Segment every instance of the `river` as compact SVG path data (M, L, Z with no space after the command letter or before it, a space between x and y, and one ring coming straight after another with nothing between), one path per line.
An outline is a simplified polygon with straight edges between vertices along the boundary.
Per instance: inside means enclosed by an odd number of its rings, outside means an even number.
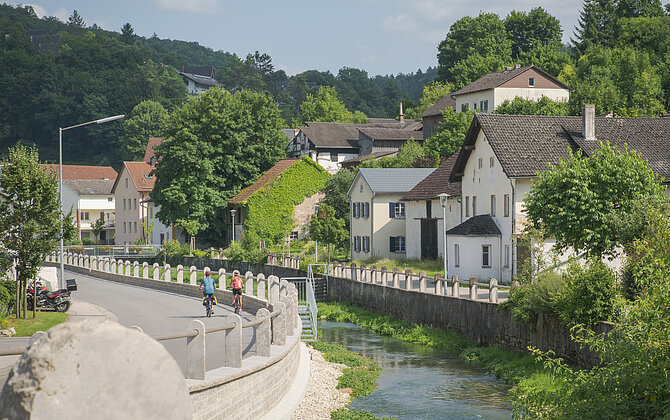
M354 324L319 321L319 339L343 345L348 349L369 357L378 362L382 368L377 390L370 395L354 399L350 408L368 411L379 417L386 416L402 419L510 419L511 409L505 398L510 386L479 368L470 364L454 355L442 350L378 335Z

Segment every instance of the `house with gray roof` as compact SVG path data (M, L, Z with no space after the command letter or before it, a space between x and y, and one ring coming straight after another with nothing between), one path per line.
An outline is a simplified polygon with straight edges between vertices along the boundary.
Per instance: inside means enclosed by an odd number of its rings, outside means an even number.
M626 118L596 117L593 105L584 105L582 116L491 115L476 114L450 175L450 182L461 182L461 207L462 223L447 232L448 263L449 273L465 278L472 276L482 279L493 278L507 282L512 280L523 260L532 255L517 245L516 235L523 232L526 220L523 207L523 200L530 190L537 173L547 170L549 164L558 164L561 158L567 158L569 151L581 150L587 156L599 148L599 141L608 141L619 148L625 145L638 152L656 174L664 178L666 188L670 183L670 118ZM553 247L554 241L550 239L541 244L545 252ZM561 262L573 254L569 252L558 257ZM492 228L494 222L498 230Z
M434 172L435 168L360 168L357 173L348 192L348 196L351 204L350 243L352 259L366 260L383 258L406 259L406 222L407 216L405 202L401 201L401 197L410 191L421 181Z
M480 113L491 113L506 100L512 100L517 97L533 100L538 100L544 97L557 101L568 101L570 88L543 70L533 65L523 67L517 64L513 67L507 67L504 71L490 73L457 91L451 93L420 115L424 125L424 140L431 136L443 119L442 114L446 108L451 108L458 112L468 109Z
M187 85L187 92L192 95L197 95L205 91L209 88L223 86L215 79L214 68L210 66L193 66L189 67L183 66L179 74L180 74Z
M63 179L63 204L66 211L72 210L73 218L76 223L79 240L88 240L106 243L114 237L115 231L114 221L115 217L115 199L112 190L115 180L111 179ZM93 232L93 224L101 218L105 224L105 228L98 238Z

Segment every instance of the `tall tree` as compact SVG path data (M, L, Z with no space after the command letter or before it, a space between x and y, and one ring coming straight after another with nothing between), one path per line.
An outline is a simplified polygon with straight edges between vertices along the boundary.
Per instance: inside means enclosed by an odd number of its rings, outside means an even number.
M69 16L68 21L68 25L74 28L79 28L81 29L86 27L86 23L76 10L74 10L72 14Z
M312 217L310 228L310 238L327 245L328 253L328 263L330 263L330 254L331 246L344 246L348 241L348 230L346 229L344 220L337 218L335 210L327 204L322 204L319 209L318 214Z
M120 38L121 42L126 44L131 45L135 42L136 36L132 27L130 23L125 23L121 29L121 36Z
M308 94L305 100L301 105L302 119L305 123L309 121L318 122L367 123L366 117L360 112L354 113L350 112L342 102L338 99L336 89L333 87L320 86L314 95Z
M425 86L420 99L416 106L405 110L405 117L411 119L418 119L421 114L440 100L445 97L453 91L453 84L434 81Z
M61 233L60 210L57 181L54 176L40 168L36 149L19 146L9 149L9 156L0 173L0 242L5 250L17 260L17 315L26 316L25 295L27 282L36 276L47 255L56 249Z
M512 42L512 52L513 56L517 56L522 52L526 52L539 45L548 44L560 44L562 35L562 31L559 20L547 12L541 7L537 7L528 12L520 12L513 10L504 20L505 26L509 34L509 37Z
M176 223L195 228L196 233L204 231L203 237L212 243L220 243L225 231L227 200L252 182L284 156L285 137L281 131L284 125L280 117L277 105L265 94L249 91L242 91L232 94L220 88L213 88L185 103L171 114L166 131L166 139L157 149L158 165L156 169L156 181L152 196L161 209L156 216L165 224Z
M328 205L334 209L336 217L345 221L345 226L348 231L350 219L349 214L349 200L347 194L355 176L354 172L343 168L327 180L323 192L326 194L321 203Z
M616 20L616 0L584 0L583 7L581 11L577 26L574 33L575 38L571 40L579 54L583 54L592 47L599 45L609 47L613 46L615 36Z
M147 140L151 137L163 137L169 114L160 103L149 100L141 102L133 108L130 116L123 123L124 146L126 149L126 156L132 160L138 160L142 158L146 149Z
M447 157L458 151L462 145L475 113L469 110L458 113L451 108L447 108L443 113L444 118L433 135L425 141L425 149L426 153L431 154L437 153L442 157Z

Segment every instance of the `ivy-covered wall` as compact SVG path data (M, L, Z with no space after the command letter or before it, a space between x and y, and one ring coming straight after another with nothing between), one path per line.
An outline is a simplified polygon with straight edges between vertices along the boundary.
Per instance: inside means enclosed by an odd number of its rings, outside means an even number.
M326 180L330 177L329 173L307 156L303 156L301 160L282 173L277 179L249 197L245 205L244 238L245 243L257 246L259 239L264 239L267 245L280 242L282 238L289 235L294 226L293 217L294 207L302 202L306 198L316 193L324 187Z

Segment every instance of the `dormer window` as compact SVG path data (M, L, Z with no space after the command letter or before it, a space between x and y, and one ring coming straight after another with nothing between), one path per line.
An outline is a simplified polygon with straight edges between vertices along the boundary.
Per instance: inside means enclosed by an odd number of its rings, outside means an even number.
M528 83L529 87L535 87L535 79L534 77L530 77L528 80Z

